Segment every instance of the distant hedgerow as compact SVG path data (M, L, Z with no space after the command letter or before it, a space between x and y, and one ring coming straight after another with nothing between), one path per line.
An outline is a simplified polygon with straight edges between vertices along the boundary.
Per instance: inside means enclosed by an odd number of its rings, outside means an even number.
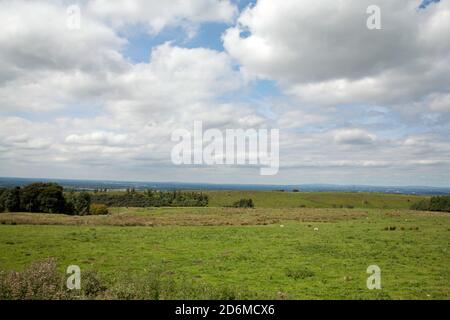
M413 204L411 207L412 210L431 211L450 212L450 196L434 196L436 197L432 197L428 200L423 200L419 202Z
M238 208L254 208L254 204L252 199L240 199L240 200L234 203L233 206L233 207Z
M133 190L128 190L127 192L113 193L96 193L92 194L92 203L103 204L112 207L203 207L208 205L208 196L200 192L165 191L147 190L142 192L138 192Z

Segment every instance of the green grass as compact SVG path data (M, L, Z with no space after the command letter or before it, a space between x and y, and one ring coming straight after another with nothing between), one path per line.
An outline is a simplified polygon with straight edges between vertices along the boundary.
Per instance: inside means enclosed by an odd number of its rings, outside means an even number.
M215 207L230 206L235 202L243 198L251 198L254 202L256 208L297 208L301 207L320 208L339 208L343 207L366 208L391 209L408 209L412 204L428 198L423 196L371 193L354 193L350 192L346 193L342 192L286 192L264 191L207 191L209 198L209 207Z
M159 217L161 223L151 227L135 227L88 225L90 217L81 217L79 225L21 225L11 225L15 221L12 213L4 221L10 225L0 224L0 269L8 270L15 269L20 270L32 262L49 257L57 257L61 270L68 265L77 264L84 270L97 270L106 277L112 279L124 274L145 275L156 266L162 267L166 277L180 281L191 279L217 287L234 287L251 292L250 298L276 298L280 296L297 299L450 299L450 215L442 213L415 212L402 210L294 209L263 209L249 210L206 208L163 208L159 209L123 209L102 221L95 221L99 224L118 217L149 218ZM382 270L382 291L371 291L366 288L367 266L377 264ZM276 220L258 224L259 219L267 219L275 214ZM72 217L58 216L59 224ZM244 222L236 225L228 225L229 220ZM47 217L37 214L34 223ZM255 198L257 205L264 197ZM385 231L390 227L395 227L396 231ZM333 203L339 199L330 197ZM176 221L184 221L180 226Z

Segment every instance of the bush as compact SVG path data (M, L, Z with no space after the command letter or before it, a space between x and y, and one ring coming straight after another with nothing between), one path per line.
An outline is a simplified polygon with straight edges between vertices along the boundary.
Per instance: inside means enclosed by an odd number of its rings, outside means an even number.
M223 300L248 299L253 295L245 288L223 287L225 286L215 287L208 284L190 279L181 279L177 282L169 276L170 272L165 271L160 265L150 266L147 276L129 276L129 274L118 274L114 280L106 281L95 271L83 271L81 275L81 290L68 290L66 286L66 275L58 272L55 258L50 258L43 261L34 263L21 272L8 272L0 271L0 300L51 300L84 299L157 300L191 300L195 299L208 300Z
M67 299L68 293L65 287L65 281L61 274L58 272L55 259L51 258L40 262L36 262L31 265L22 272L0 272L0 300L50 300Z
M129 189L127 192L119 193L96 193L92 194L92 202L106 205L110 207L191 207L202 207L208 205L208 196L200 192L163 191L147 190L143 192L137 192Z
M252 199L240 199L240 200L234 203L233 206L233 207L238 208L254 208L254 204Z
M419 202L413 204L411 207L412 210L431 211L433 211L450 212L450 196L435 196L437 197L432 197L428 200L423 200Z
M102 295L107 289L103 282L100 278L97 272L93 271L86 271L82 273L81 284L81 289L84 296L85 297L90 298L92 299Z
M91 198L90 194L86 192L82 192L78 193L71 192L66 198L67 203L66 206L66 213L68 214L81 215L88 215L90 212Z
M82 192L78 194L74 204L75 210L77 214L81 215L85 215L89 214L90 207L91 201L91 197L89 193L85 192Z
M413 204L412 204L410 208L413 210L425 211L429 210L429 200L424 200L417 202Z
M109 213L108 208L106 205L102 204L91 204L90 209L90 214L93 215L108 215Z
M107 290L105 294L107 299L130 300L223 300L235 300L248 298L252 295L247 289L227 286L215 287L203 282L195 281L191 279L182 279L178 281L168 278L162 273L158 273L150 272L147 276L141 277L131 277L122 278L113 285L111 289Z
M291 269L287 269L286 272L287 277L292 278L295 280L302 279L311 278L309 277L314 277L315 273L312 271L306 268L298 268L294 269L290 268Z

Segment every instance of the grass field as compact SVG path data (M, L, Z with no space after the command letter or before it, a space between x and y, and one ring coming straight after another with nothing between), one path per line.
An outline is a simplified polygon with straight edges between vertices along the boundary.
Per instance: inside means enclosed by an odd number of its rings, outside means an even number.
M266 191L207 191L209 198L209 207L215 207L230 206L235 202L242 198L250 198L254 201L256 208L297 208L301 207L316 208L340 208L344 207L365 208L394 209L408 209L414 203L427 198L423 196L408 195L369 193L341 192L288 192Z
M294 208L299 199L330 204L348 204L349 199L361 201L355 194L327 194L317 200L317 194L255 193L213 192L211 206L227 202L233 197L253 197L258 209L208 208L112 208L110 217L74 217L59 215L29 214L0 214L0 270L21 270L32 262L49 257L56 257L61 271L68 265L79 265L82 270L96 270L106 279L111 281L124 275L144 277L156 268L163 270L163 276L178 282L191 280L217 288L232 288L242 293L242 298L334 299L450 299L450 214L420 212L397 208L416 198L408 196L370 195L369 205L385 205L395 209ZM382 271L382 290L368 290L366 286L368 265L378 265ZM270 209L265 207L283 206L287 208Z

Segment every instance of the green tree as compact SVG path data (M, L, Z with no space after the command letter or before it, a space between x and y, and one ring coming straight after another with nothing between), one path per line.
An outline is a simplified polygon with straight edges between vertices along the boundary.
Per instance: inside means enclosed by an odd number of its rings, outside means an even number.
M76 195L73 202L75 214L80 215L87 215L90 213L91 197L89 193L85 192L80 192L80 193Z
M64 213L65 207L66 207L65 200L63 193L63 189L61 186L54 184L49 184L44 188L42 189L38 197L39 209L40 212L53 213Z
M62 187L54 183L34 183L24 187L21 191L21 202L23 210L29 212L59 213L64 213L66 205Z
M3 196L7 190L2 188L1 190L0 188L0 213L5 211L5 205L4 207L5 197Z
M20 198L20 188L19 187L5 191L2 195L4 199L3 206L4 206L4 210L8 212L19 212L21 208L20 203L21 205Z
M414 203L411 207L411 209L415 210L432 211L437 211L450 212L450 196L434 196L436 197L432 197L428 200L423 200L417 203Z

